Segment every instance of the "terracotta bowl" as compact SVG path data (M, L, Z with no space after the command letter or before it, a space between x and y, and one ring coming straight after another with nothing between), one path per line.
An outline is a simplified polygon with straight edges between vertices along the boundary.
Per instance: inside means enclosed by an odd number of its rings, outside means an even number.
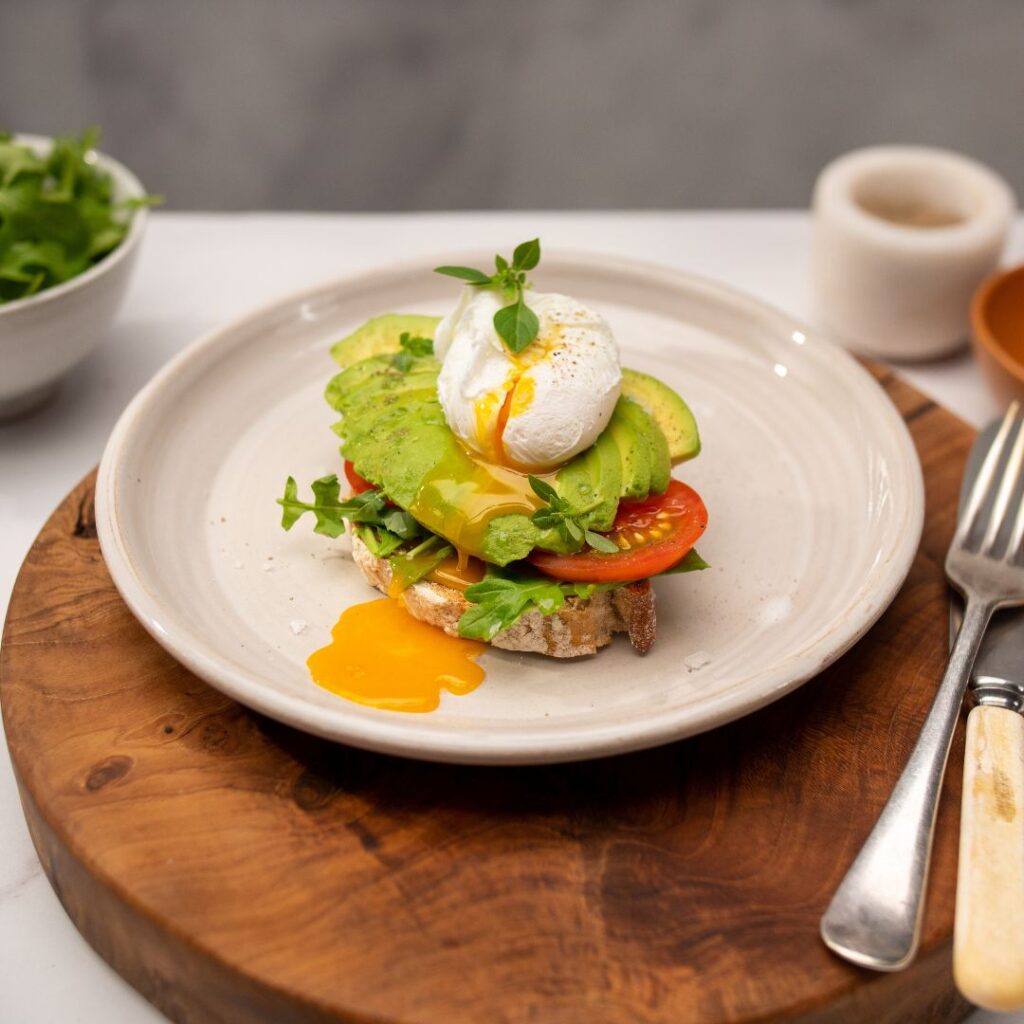
M973 297L971 308L972 345L976 359L991 390L1000 401L1007 403L1015 399L1024 401L1024 264L992 276L980 285Z

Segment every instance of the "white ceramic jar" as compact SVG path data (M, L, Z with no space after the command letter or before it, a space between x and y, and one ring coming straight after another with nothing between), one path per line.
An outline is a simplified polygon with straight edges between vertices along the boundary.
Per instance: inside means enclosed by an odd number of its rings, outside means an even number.
M882 358L917 360L947 355L967 342L970 299L975 288L997 266L1016 207L1013 192L1003 179L982 164L954 152L925 147L879 146L848 153L829 164L818 177L813 200L814 223L812 269L817 318L837 339L856 351Z
M129 229L118 247L82 274L29 297L0 304L0 420L21 415L42 404L55 391L61 378L101 343L116 314L128 285L148 217L145 207L134 212ZM111 176L115 199L138 198L146 193L132 172L112 158L98 152L95 164ZM15 142L27 144L40 153L48 152L53 140L35 135L16 135Z

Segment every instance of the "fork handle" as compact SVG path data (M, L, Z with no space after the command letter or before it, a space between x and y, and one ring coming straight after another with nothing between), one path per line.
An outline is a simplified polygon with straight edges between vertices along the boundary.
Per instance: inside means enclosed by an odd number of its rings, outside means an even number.
M968 680L994 605L969 597L947 668L909 760L870 835L837 890L821 922L821 937L834 952L861 966L884 971L903 970L914 957L919 942L924 890L926 884L938 800L952 736L960 711Z
M977 705L968 717L961 818L960 848L954 940L954 976L961 993L973 1003L995 1011L1009 1011L1024 1008L1024 717L1007 707Z

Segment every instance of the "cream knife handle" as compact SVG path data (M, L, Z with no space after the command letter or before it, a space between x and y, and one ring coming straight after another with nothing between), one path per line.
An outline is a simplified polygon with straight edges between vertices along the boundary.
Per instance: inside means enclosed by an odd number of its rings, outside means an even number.
M968 717L962 805L954 944L954 975L959 990L970 1002L998 1012L1024 1008L1024 719L1017 711L979 703Z

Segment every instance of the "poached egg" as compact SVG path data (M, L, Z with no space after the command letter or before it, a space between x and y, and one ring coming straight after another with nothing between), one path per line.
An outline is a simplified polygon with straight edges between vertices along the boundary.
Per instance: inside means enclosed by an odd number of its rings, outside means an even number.
M510 351L494 328L493 315L509 301L494 290L466 286L456 307L436 327L433 350L443 364L438 379L438 396L450 428L467 447L489 461L523 470L545 470L561 464L591 445L609 422L621 388L621 373L617 343L605 318L567 295L529 292L524 299L540 321L538 335L520 354Z

